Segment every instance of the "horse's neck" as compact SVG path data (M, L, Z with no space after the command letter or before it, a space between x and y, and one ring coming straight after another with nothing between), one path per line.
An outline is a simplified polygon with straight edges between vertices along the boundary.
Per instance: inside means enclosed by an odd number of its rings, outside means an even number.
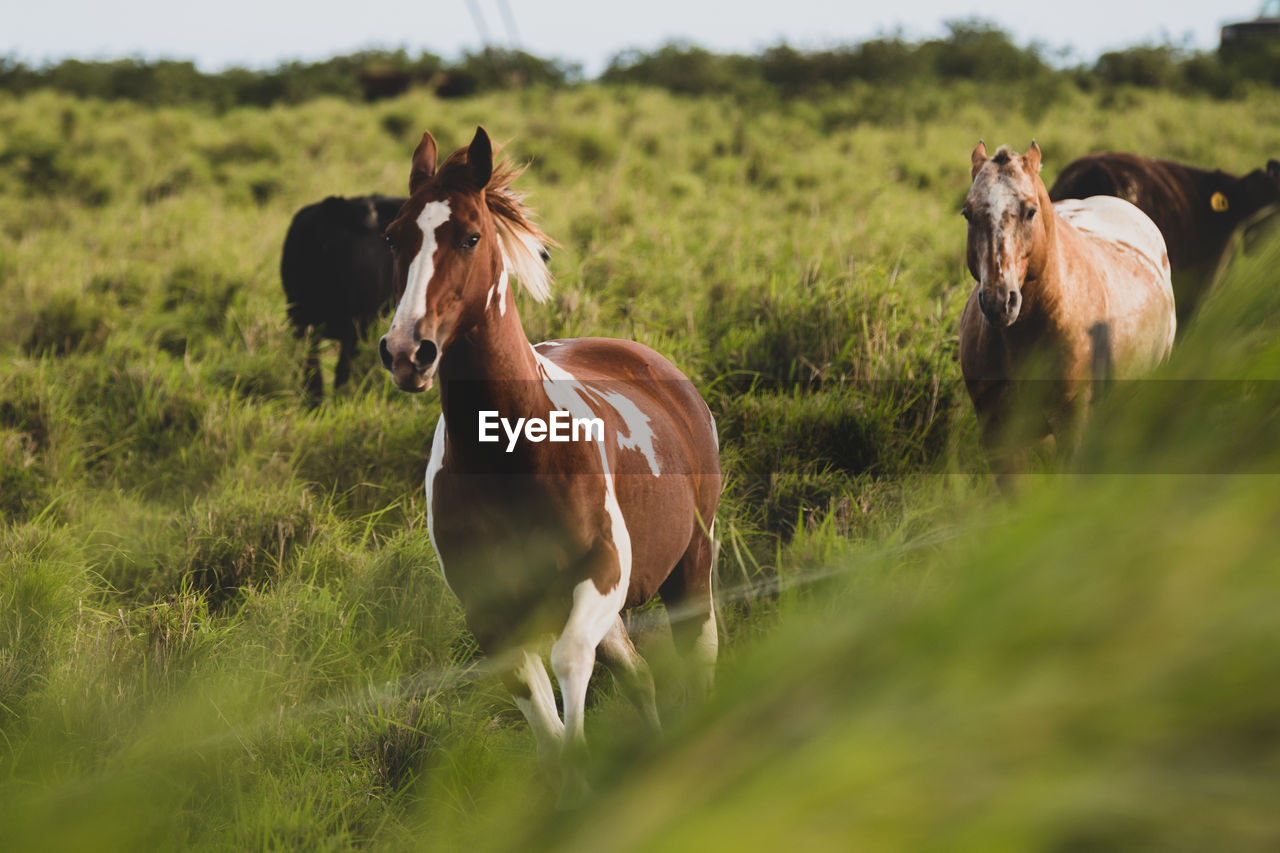
M1022 289L1023 301L1023 311L1028 318L1036 321L1035 325L1053 328L1060 325L1070 295L1067 291L1069 283L1063 258L1064 246L1071 241L1070 225L1058 217L1043 187L1040 194L1041 215L1044 219L1045 227L1043 246L1033 255Z
M513 420L518 417L546 417L551 406L540 381L535 355L522 326L512 293L504 292L485 307L480 317L457 336L442 356L439 372L439 382L443 415L452 441L466 441L476 436L478 412L495 411L502 417ZM499 304L506 300L505 311Z

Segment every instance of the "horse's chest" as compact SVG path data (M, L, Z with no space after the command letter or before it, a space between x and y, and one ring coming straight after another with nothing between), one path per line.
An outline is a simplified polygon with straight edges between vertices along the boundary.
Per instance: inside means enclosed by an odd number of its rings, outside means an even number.
M493 586L495 578L518 575L533 584L545 584L550 577L562 575L600 538L603 490L598 478L582 477L547 478L528 475L456 473L444 465L427 484L432 539L450 586L461 594L459 585L465 576Z

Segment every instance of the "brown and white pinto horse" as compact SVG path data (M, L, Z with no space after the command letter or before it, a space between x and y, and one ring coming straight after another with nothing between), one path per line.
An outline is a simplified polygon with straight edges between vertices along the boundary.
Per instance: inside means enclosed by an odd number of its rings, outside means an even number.
M1051 435L1061 452L1074 448L1092 396L1092 380L1098 375L1123 379L1139 376L1164 360L1170 352L1176 327L1169 262L1163 238L1153 222L1131 203L1109 196L1052 203L1040 177L1041 152L1035 141L1022 157L1002 146L990 159L981 141L971 154L972 185L962 209L968 223L967 264L977 282L961 315L959 361L979 421L981 442L1002 487L1021 467L1021 455L1030 445Z
M427 132L413 155L409 198L386 233L395 250L396 313L380 347L382 361L402 391L424 391L439 379L442 408L425 477L429 532L447 582L462 604L468 625L503 677L535 735L540 756L553 772L563 769L562 801L582 792L581 767L572 759L584 749L584 701L597 652L624 692L656 730L658 723L651 674L629 638L619 613L661 594L668 611L678 606L687 618L671 619L675 646L693 662L699 687L709 688L718 647L712 598L713 524L721 487L716 428L710 410L684 375L661 355L638 343L596 337L529 344L508 282L512 275L540 302L550 295L544 236L510 186L519 172L494 162L490 137L479 127L469 147L452 153L437 170L437 144ZM479 422L486 412L508 421L549 422L556 412L603 422L603 434L553 444L529 429L514 440L483 441ZM564 701L563 723L536 642L555 634L549 658Z

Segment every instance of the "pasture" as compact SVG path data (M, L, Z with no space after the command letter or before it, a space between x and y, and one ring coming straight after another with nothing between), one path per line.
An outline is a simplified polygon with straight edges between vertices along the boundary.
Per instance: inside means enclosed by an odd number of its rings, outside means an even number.
M1279 840L1277 636L1280 368L1280 241L1259 240L1192 322L1156 381L1120 386L1102 404L1071 473L1045 473L1017 503L1001 501L986 471L957 362L957 320L971 287L961 214L974 142L1042 147L1046 184L1074 157L1109 147L1245 173L1280 153L1280 98L1262 89L1228 102L1139 90L1003 89L958 83L931 89L854 87L801 101L682 97L643 88L528 89L448 102L414 93L366 107L333 100L224 112L80 100L44 91L0 99L0 615L0 847L11 849L265 848L682 849L799 846L816 849L1273 849ZM718 518L721 661L714 700L690 706L671 693L667 642L642 609L632 627L655 668L666 736L655 744L602 672L593 683L587 715L593 794L581 810L556 814L521 716L481 659L437 570L425 530L422 480L439 398L395 392L366 344L348 384L315 410L305 404L302 345L289 330L279 278L280 247L293 212L328 195L404 194L410 153L427 126L447 151L465 144L480 123L530 170L519 181L547 233L558 240L549 303L519 302L530 340L591 334L637 339L664 354L694 380L718 420L726 485Z

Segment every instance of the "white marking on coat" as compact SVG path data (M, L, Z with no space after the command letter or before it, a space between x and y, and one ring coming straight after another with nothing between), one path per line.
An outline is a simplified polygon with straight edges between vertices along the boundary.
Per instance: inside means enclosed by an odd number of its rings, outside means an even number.
M509 279L508 270L504 267L497 284L497 293L500 316L505 316Z
M625 601L628 584L622 583L602 595L593 580L587 579L574 586L571 612L564 628L552 647L551 656L552 668L560 685L564 709L565 733L569 739L580 742L584 736L585 698L597 647L615 623ZM624 536L620 540L615 537L615 545L618 549L619 562L629 565L631 557L629 538ZM610 492L606 499L606 507L615 524L622 518L615 496Z
M500 316L505 316L506 306L506 299L508 291L509 277L508 271L504 268L497 283L489 288L486 299L485 310L487 311L492 305L495 295L497 296Z
M616 552L619 574L618 582L613 588L601 594L594 580L586 579L575 586L570 614L551 651L552 668L560 685L564 709L565 749L584 741L585 697L598 646L613 625L626 600L632 565L632 550L629 532L619 503L602 436L597 445L600 454L604 485L604 508L610 520L610 539ZM543 376L544 390L555 405L580 417L595 417L586 395L594 393L569 372L534 351L535 359ZM567 780L562 797L574 787L572 780Z
M411 262L406 277L406 289L396 309L388 334L390 336L413 335L413 327L425 312L427 290L434 273L434 256L437 246L435 231L450 218L450 206L447 200L426 203L416 221L422 235L422 246Z
M534 357L543 375L544 390L553 403L561 409L569 412L576 418L594 419L597 415L588 402L587 396L595 393L566 370L533 350ZM620 574L618 588L623 591L623 601L629 582L631 567L631 549L629 532L617 498L614 480L602 434L599 440L595 442L599 452L605 489L604 503L611 520L611 537L618 554Z
M1176 334L1177 321L1170 272L1167 260L1167 248L1163 236L1152 220L1138 208L1125 200L1109 196L1096 196L1081 200L1065 200L1054 204L1055 210L1061 218L1092 239L1115 246L1119 251L1137 255L1151 267L1157 281L1156 286L1165 303L1169 318L1169 325L1163 340L1159 342L1155 363L1163 361L1171 351Z
M1117 244L1126 244L1134 249L1160 273L1164 270L1162 259L1166 254L1166 244L1158 228L1148 216L1128 201L1110 196L1095 196L1085 199L1072 199L1055 202L1054 208L1058 215L1077 229L1096 239Z
M557 710L552 686L541 658L532 652L525 650L521 664L516 669L516 677L528 687L530 694L529 698L513 697L517 706L525 717L534 733L540 758L548 763L557 755L563 739L564 726Z
M649 417L642 412L636 404L620 392L598 390L578 380L566 371L540 354L535 347L534 355L545 376L544 387L549 397L563 407L553 390L563 399L575 399L579 406L594 415L588 399L612 408L627 427L628 433L625 437L620 430L617 434L617 442L621 449L635 450L644 456L651 472L655 477L661 474L654 442L654 435ZM553 389L558 383L568 383L565 392ZM607 458L602 447L602 462L607 470ZM576 415L577 410L567 409Z
M447 586L449 586L447 575L445 571L444 562L437 544L434 528L434 481L443 466L446 441L446 427L444 417L442 413L437 423L433 441L432 450L426 472L424 485L425 489L428 534L433 548L437 556L441 574Z
M653 475L658 476L660 471L656 453L653 444L654 437L650 418L639 409L635 403L619 392L608 392L596 391L597 396L613 408L627 426L629 433L625 437L620 430L617 434L617 441L620 448L636 450L644 456Z

